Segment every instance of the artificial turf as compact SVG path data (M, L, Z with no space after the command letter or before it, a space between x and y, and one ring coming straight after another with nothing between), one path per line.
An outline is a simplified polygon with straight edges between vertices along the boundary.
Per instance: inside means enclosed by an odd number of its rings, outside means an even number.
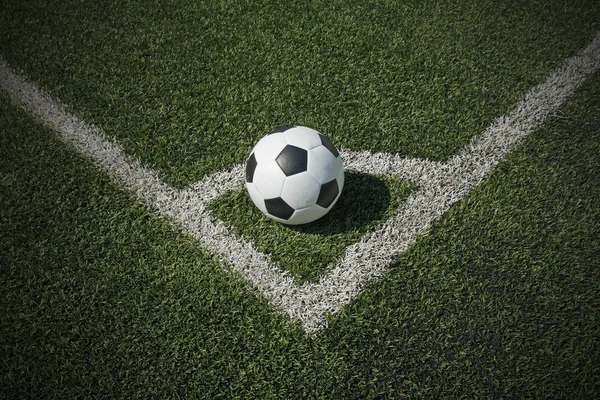
M168 223L137 203L131 195L115 187L109 177L57 140L53 134L10 105L4 96L0 96L0 152L1 190L0 203L0 307L1 333L0 398L55 398L100 397L114 398L185 397L226 398L237 393L276 393L279 385L294 387L287 382L305 370L310 374L322 374L325 361L314 358L310 343L305 341L303 331L280 315L238 275L227 273L217 261L199 249L199 244L177 232Z
M600 393L600 228L600 73L596 73L570 105L563 109L502 162L486 181L452 208L432 230L399 258L383 279L371 285L335 320L325 336L356 370L355 388L364 388L364 394L412 394L426 397L507 398L596 398Z
M278 313L240 277L197 248L199 244L179 233L120 189L98 169L54 138L53 134L1 99L0 164L2 190L0 209L1 349L0 390L3 398L145 397L256 398L506 397L593 398L599 395L600 308L598 239L600 232L599 132L600 74L596 74L566 107L505 160L480 187L457 204L377 281L372 283L341 314L330 318L330 328L313 337Z
M497 117L511 110L529 88L543 80L562 60L586 45L599 29L600 3L594 0L566 1L388 1L302 1L202 2L178 0L151 2L142 0L122 2L82 0L3 1L0 7L0 50L6 59L72 108L74 112L96 125L151 167L159 170L168 183L180 188L245 160L256 141L279 125L306 125L325 133L339 147L357 150L374 150L442 161L452 156Z
M600 398L600 161L600 73L594 74L568 103L494 170L488 179L454 206L387 269L383 277L372 282L320 332L312 336L272 306L237 273L119 187L102 171L0 95L0 359L0 398L24 398ZM359 150L369 149L445 160L521 99L524 92L544 79L562 60L587 45L599 28L600 5L594 1L352 2L155 2L0 1L0 54L90 122L95 124L178 188L244 160L255 141L275 125L304 124L324 131L338 146ZM242 191L227 194L212 205L214 213L277 257L293 259L309 245L320 266L337 257L325 250L327 241L351 241L399 205L412 188L405 183L358 175L355 188L362 199L361 182L378 193L378 205L348 227L335 218L298 231L275 225L257 214ZM319 276L302 260L293 273L302 282Z

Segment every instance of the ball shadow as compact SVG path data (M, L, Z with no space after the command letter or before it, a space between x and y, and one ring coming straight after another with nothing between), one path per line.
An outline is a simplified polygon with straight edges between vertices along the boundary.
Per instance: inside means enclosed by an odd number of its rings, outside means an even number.
M326 235L333 235L358 230L363 230L383 218L390 204L390 192L386 184L380 179L372 175L363 173L346 171L344 188L340 197L335 205L328 214L318 220L308 224L294 226L288 224L289 228L300 233Z

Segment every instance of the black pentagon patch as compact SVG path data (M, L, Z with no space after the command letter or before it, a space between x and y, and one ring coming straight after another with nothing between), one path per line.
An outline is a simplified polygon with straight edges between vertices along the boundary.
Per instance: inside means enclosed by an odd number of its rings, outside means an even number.
M283 220L287 220L294 214L294 209L285 202L282 198L278 197L278 198L269 199L265 199L265 205L267 210L270 215L274 216Z
M253 178L254 174L257 164L256 158L254 153L252 153L252 154L249 158L246 163L246 182L250 183L253 182Z
M290 176L298 173L305 172L307 169L308 152L305 150L295 146L287 145L276 158L276 161L286 176Z
M294 127L295 126L281 126L279 127L278 127L269 134L271 134L284 132Z
M321 139L322 145L326 147L336 158L339 156L339 152L329 139L324 136L320 134L319 135Z
M327 208L334 202L337 197L339 193L339 189L338 184L336 179L333 180L322 185L321 186L320 192L316 203L323 208Z

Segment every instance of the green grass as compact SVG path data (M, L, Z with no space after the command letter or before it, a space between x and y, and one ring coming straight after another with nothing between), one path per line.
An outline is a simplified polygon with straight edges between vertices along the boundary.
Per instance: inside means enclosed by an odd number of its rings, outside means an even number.
M474 193L456 204L428 235L400 257L384 277L371 285L338 316L331 319L329 329L312 338L280 316L240 278L223 272L221 266L194 243L117 188L103 174L54 139L53 135L1 100L0 170L2 174L0 265L2 381L0 387L4 398L138 397L373 398L384 396L515 397L589 398L598 396L600 311L598 239L600 235L599 142L600 73L595 76L572 103L514 153Z
M0 200L0 318L1 322L0 349L3 361L0 367L0 398L147 397L181 396L214 398L229 393L275 393L278 386L292 388L298 374L323 375L326 361L316 357L302 330L278 314L238 276L227 274L219 263L198 249L198 244L178 233L169 224L138 204L130 195L115 188L109 178L55 139L53 133L31 122L29 117L8 105L4 97L0 96L1 195Z
M127 151L162 172L165 180L180 188L246 159L257 140L279 125L308 125L326 134L338 147L389 152L437 160L450 158L494 119L510 110L530 87L541 81L566 57L586 45L600 28L600 3L594 0L572 1L407 1L317 1L295 2L279 1L239 2L143 1L111 2L86 0L4 1L0 13L0 50L5 57L83 116L120 142Z
M270 304L238 274L119 187L106 174L0 95L0 398L284 398L599 398L600 390L600 73L595 73L560 111L504 160L481 185L455 205L377 280L372 282L317 335L309 335ZM45 1L0 2L0 54L152 167L158 169L168 182L181 187L244 159L256 139L275 125L299 123L319 128L341 146L359 150L369 149L444 160L506 111L563 59L584 47L599 29L599 5L594 1L502 2L338 2L264 3L189 2L109 2ZM228 193L212 204L214 214L282 262L289 260L297 281L313 281L339 253L339 243L350 243L400 206L413 187L408 183L361 175L349 176L340 208L317 224L295 230L275 224L257 214L243 191ZM369 203L375 193L374 208L343 205L353 197Z
M530 138L492 173L489 179L451 209L430 233L403 255L385 277L371 286L333 324L326 337L357 371L356 386L383 393L419 393L427 398L462 395L467 398L594 398L600 393L600 250L600 113L600 74L596 74L573 102Z
M333 209L324 217L310 224L292 227L275 222L265 216L254 206L245 189L231 192L212 202L210 208L214 215L229 226L235 233L244 237L260 251L271 256L272 260L279 263L281 269L291 272L298 285L308 281L317 281L344 253L346 247L356 242L365 234L374 230L378 224L389 219L417 185L388 178L356 173L346 173L345 184L342 194Z

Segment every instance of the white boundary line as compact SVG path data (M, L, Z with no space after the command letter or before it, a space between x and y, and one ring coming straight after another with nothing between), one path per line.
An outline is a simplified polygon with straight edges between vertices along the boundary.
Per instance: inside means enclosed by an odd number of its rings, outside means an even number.
M474 139L465 149L445 163L440 163L380 153L342 151L346 168L370 174L386 175L416 182L420 187L393 216L355 244L347 248L343 257L319 282L296 286L290 274L280 269L268 256L257 251L252 244L234 235L205 208L208 203L228 191L243 186L244 168L242 164L210 176L184 190L175 190L161 181L156 172L146 168L136 159L126 154L121 147L107 139L99 130L71 114L63 106L26 79L14 73L6 63L0 59L0 87L25 109L39 118L79 151L97 162L123 185L160 213L173 219L184 231L201 241L205 248L217 255L240 272L271 301L291 317L299 320L306 331L314 332L325 327L327 314L334 314L358 294L367 282L382 275L397 254L405 250L455 203L475 188L508 153L551 114L556 111L585 79L600 67L600 34L585 50L564 62L546 81L530 90L514 111L498 119L479 137Z

